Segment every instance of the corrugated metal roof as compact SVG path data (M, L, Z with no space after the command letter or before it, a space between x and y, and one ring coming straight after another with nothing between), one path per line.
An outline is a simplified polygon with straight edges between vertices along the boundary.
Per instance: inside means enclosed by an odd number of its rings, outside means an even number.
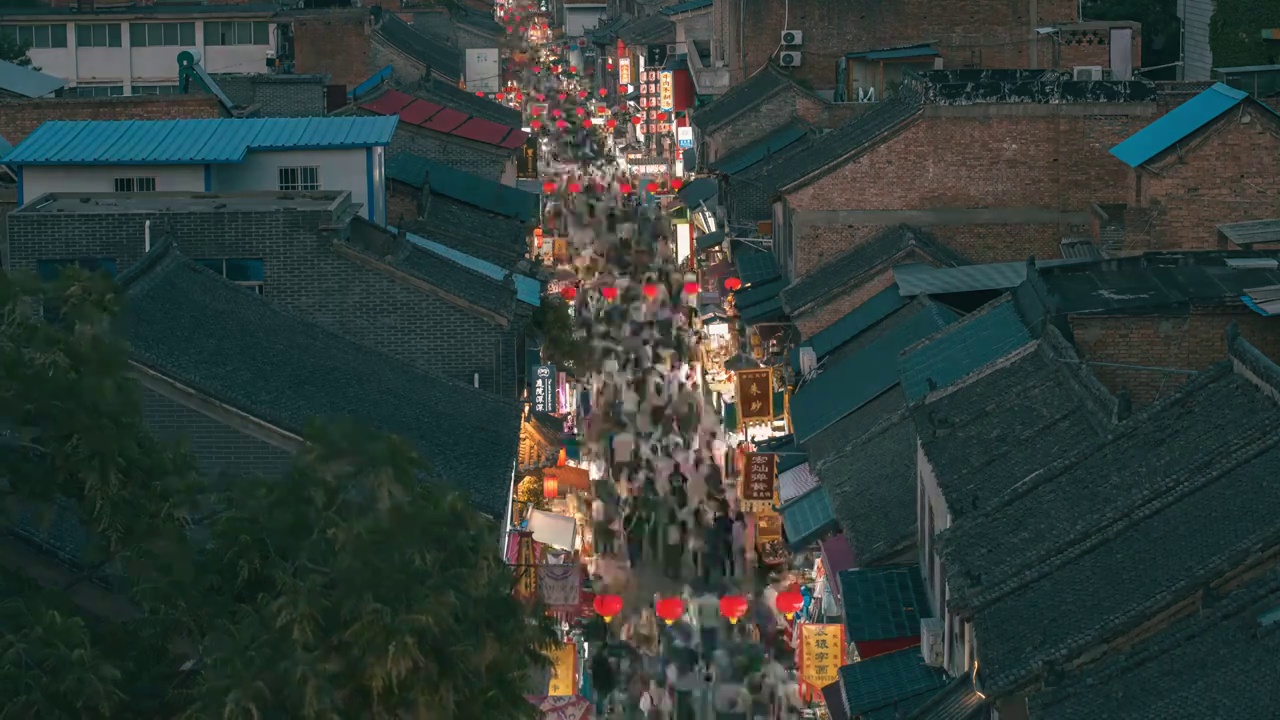
M698 236L696 241L697 249L701 251L722 245L725 239L725 233L722 229L717 231Z
M1246 306L1265 317L1269 317L1280 313L1280 284L1247 289L1240 299Z
M1237 245L1246 246L1262 243L1280 242L1280 219L1263 220L1225 224L1217 226L1218 232Z
M359 106L363 110L385 116L399 116L400 122L490 145L512 149L523 145L529 134L518 128L475 116L465 110L450 107L395 90L389 90Z
M812 337L811 344L817 357L821 359L837 348L901 308L906 302L896 287L890 287L872 297L849 313Z
M817 487L782 507L779 511L789 544L793 549L800 549L818 540L822 534L838 526L834 517L831 503L824 488Z
M1156 120L1111 149L1110 153L1131 167L1138 167L1214 120L1247 98L1248 94L1221 83L1217 83Z
M198 119L150 121L49 121L39 127L3 159L6 163L18 165L92 165L217 164L242 162L249 150L331 149L382 146L388 144L397 124L394 117L333 117L325 118Z
M511 273L495 264L475 257L413 233L405 232L406 239L415 245L473 270L493 279L504 280L510 275L514 275L517 298L524 303L536 307L540 305L542 287L538 280L523 275ZM400 232L396 227L387 226L391 232Z
M779 489L779 499L782 503L786 503L809 492L819 486L818 479L813 473L807 461L778 475Z
M430 187L430 192L500 215L524 221L534 220L537 216L539 207L539 195L457 169L439 162L407 153L401 153L386 164L387 177L417 188Z
M0 158L2 158L10 152L13 148L12 144L11 144L4 138L0 135Z
M735 249L734 263L739 279L746 285L756 284L770 281L780 276L774 257L772 253L746 244L741 244Z
M0 61L0 90L27 98L38 98L52 93L66 86L66 80L40 72L29 67L20 66L10 62Z

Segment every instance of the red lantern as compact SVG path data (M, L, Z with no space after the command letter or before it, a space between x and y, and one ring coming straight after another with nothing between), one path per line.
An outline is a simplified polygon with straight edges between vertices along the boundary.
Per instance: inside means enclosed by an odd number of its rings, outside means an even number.
M558 95L558 99L562 101L566 100L567 96L567 94L563 93L559 93Z
M563 130L568 126L568 122L563 119L557 119L556 122L556 128Z
M789 620L803 607L804 601L803 595L799 591L789 590L778 594L775 603L778 610Z
M745 597L734 595L729 595L721 598L719 603L721 614L730 621L731 624L735 624L745 615L748 608L748 603Z
M619 615L623 607L623 599L617 595L597 595L593 601L593 606L595 610L606 622L610 622L612 618Z
M615 300L618 297L619 291L617 287L610 286L602 289L602 294L605 299L611 301Z
M552 65L551 69L553 73L559 73L561 68L557 65ZM563 99L563 96L560 98Z
M669 597L658 600L655 604L656 614L661 618L669 625L680 619L684 614L684 603L681 597Z
M682 179L678 178L673 178L670 182L671 188L677 190L682 187L683 183Z
M585 108L579 107L577 108L576 109L576 114L580 117L584 116L586 112Z
M658 288L656 284L648 283L643 286L642 291L646 297L652 299L656 297L658 293Z
M735 277L731 277L726 279L724 284L727 289L731 291L737 291L742 285L740 278Z
M560 294L566 301L572 301L576 296L577 291L575 287L571 286L567 286L561 289Z
M630 194L632 190L632 186L627 183L623 183L619 185L619 192L625 195Z
M650 193L656 193L660 189L660 185L655 181L650 181L646 186L646 190Z
M578 193L582 191L582 184L575 182L573 182L568 185L569 192L574 193Z
M556 183L549 181L543 183L542 187L544 194L549 194L553 192L556 188Z
M515 99L518 101L523 101L524 97L523 93L517 92L515 95Z
M559 452L557 460L557 467L565 467L567 464L567 453L566 449L562 447Z
M543 486L544 497L548 499L553 499L558 497L558 480L555 476L549 475L544 475Z
M542 106L536 105L530 106L530 114L536 117L542 114L543 110Z
M534 66L533 65L532 70L535 74L537 74L541 72L541 67L539 66Z
M552 116L557 118L561 117L563 113L559 108L556 108L551 111Z
M667 118L667 112L659 112L656 117L659 122L664 122Z
M632 124L635 126L640 126L643 122L643 118L639 116L633 116L631 119Z
M692 295L698 293L699 288L697 282L689 281L691 282L686 282L683 289L685 294Z
M482 97L483 98L485 94L483 91L476 91L475 95L478 97Z
M495 99L500 102L504 100L505 98L505 94L500 92L495 95Z
M608 92L607 88L601 87L598 91L599 97L605 97ZM612 62L610 61L609 65L611 66Z
M595 111L599 114L606 114L608 111L608 107L604 105L598 105Z
M614 118L610 118L605 121L605 124L608 129L612 129L616 128L617 122Z
M569 74L576 74L577 70L576 66L569 66ZM586 97L586 91L582 91L579 97Z
M530 128L534 130L539 130L542 126L542 122L536 119L530 121Z

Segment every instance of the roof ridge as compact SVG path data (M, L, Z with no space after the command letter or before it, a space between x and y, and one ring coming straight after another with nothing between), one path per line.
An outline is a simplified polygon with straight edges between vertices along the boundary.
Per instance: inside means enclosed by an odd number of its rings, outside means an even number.
M397 250L400 257L407 257L415 251L423 253L452 267L465 272L495 286L507 288L507 279L513 277L514 271L506 269L494 264L506 273L502 279L494 278L443 254L435 252L431 249L405 239L403 246ZM368 250L347 239L343 244L349 246L370 257L376 259ZM396 234L388 232L385 228L363 221L370 226L395 238ZM436 283L426 278L422 279L437 287ZM468 253L458 250L459 253L473 257ZM513 288L510 293L515 297L515 292ZM446 288L439 288L447 292L451 292Z
M1134 503L1114 507L1091 529L1082 530L1053 547L1050 551L1027 559L1020 570L1004 574L1004 580L990 589L980 592L962 593L959 601L968 603L966 609L981 610L1026 585L1052 573L1071 562L1093 552L1101 546L1125 534L1254 460L1260 455L1280 444L1280 436L1267 426L1255 432L1235 436L1247 438L1242 442L1229 444L1223 451L1188 465L1181 472L1145 489ZM1222 462L1222 455L1229 455L1227 462Z
M154 243L149 251L145 252L138 262L116 276L115 280L117 285L127 294L128 289L139 284L150 274L151 270L157 267L165 260L174 255L180 255L172 239L166 232L158 242Z

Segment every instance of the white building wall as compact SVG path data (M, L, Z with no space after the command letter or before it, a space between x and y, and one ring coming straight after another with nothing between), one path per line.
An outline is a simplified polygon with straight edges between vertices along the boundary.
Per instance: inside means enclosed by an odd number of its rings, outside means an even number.
M370 170L365 147L353 149L250 152L243 163L213 166L213 192L238 192L279 189L279 170L283 167L318 167L321 190L346 190L351 192L353 202L362 204L361 216L371 219L368 187ZM385 191L375 174L375 198L381 195L385 203ZM376 218L385 218L385 211Z
M134 177L152 177L156 179L156 190L167 192L204 192L204 166L152 166L26 166L22 168L22 202L28 202L45 193L56 192L60 193L115 192L115 178Z

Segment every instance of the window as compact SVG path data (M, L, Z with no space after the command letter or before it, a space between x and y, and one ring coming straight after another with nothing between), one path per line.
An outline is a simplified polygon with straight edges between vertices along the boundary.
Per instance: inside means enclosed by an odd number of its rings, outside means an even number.
M121 37L121 25L117 23L105 24L76 24L77 47L96 47L101 48L122 46Z
M178 85L138 85L136 84L132 86L132 95L167 95L178 94Z
M47 48L67 48L67 28L65 24L57 25L13 25L0 27L0 39L23 47L40 49Z
M279 189L285 191L317 191L321 189L318 167L310 166L302 167L280 167L278 172L279 182Z
M77 97L103 97L124 96L124 85L82 85L73 88L74 92Z
M252 45L270 45L268 23L264 21L258 22L241 21L237 22L204 22L204 36L205 44L211 46Z
M196 262L212 271L237 284L251 289L259 295L263 294L264 270L264 261L260 259L197 259Z
M114 179L114 192L152 192L156 191L156 177L119 177Z
M195 22L176 22L174 23L130 23L131 47L154 47L195 46Z
M77 258L75 259L63 259L41 260L37 261L37 272L42 281L50 282L58 279L65 267L77 266L88 272L104 272L113 278L118 273L115 258Z

